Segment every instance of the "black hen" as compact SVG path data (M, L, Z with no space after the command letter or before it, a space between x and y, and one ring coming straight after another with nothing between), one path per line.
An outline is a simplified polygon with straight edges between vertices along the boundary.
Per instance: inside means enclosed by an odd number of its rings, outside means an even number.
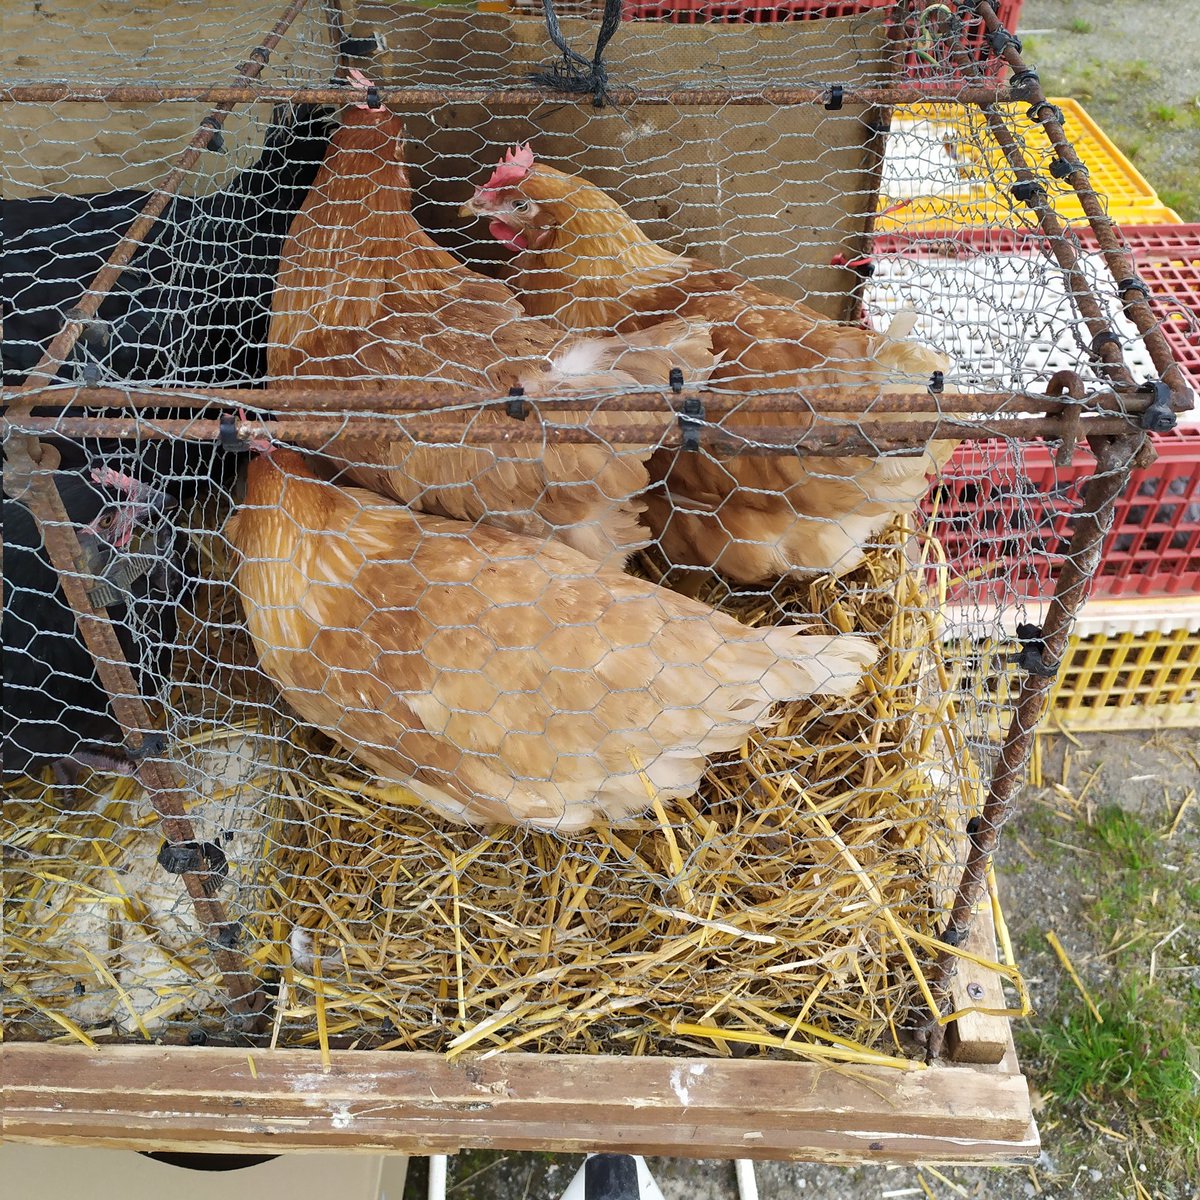
M265 344L281 243L324 157L333 125L330 108L306 105L291 111L278 106L260 158L220 192L198 199L179 197L172 201L100 310L60 376L74 382L128 381L230 386L261 382L265 374ZM148 192L127 189L101 194L0 201L4 321L4 383L20 385L32 367L145 202Z
M61 782L71 778L79 766L124 767L121 732L93 661L77 629L74 613L66 600L31 513L24 504L6 497L3 503L3 654L4 720L0 751L5 779L53 765ZM106 607L142 695L153 696L169 673L176 632L176 610L190 588L182 560L186 539L171 525L166 512L175 504L173 497L109 468L92 473L60 472L55 476L65 508L81 542L92 603Z

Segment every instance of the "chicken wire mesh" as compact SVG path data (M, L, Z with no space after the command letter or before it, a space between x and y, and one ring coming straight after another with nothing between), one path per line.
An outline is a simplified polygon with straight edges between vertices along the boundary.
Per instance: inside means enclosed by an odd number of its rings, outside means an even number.
M889 103L843 105L832 89L893 87L905 65L885 11L760 27L623 23L606 52L608 88L725 88L725 100L632 106L512 97L554 54L541 19L523 12L297 4L262 82L327 89L343 33L378 46L350 103L250 104L223 125L223 151L199 154L153 229L54 373L111 404L109 423L52 418L59 494L80 547L74 573L110 620L160 737L131 759L65 593L19 485L5 495L5 1021L22 1038L259 1038L281 1045L368 1045L447 1052L788 1053L834 1061L898 1063L941 958L971 955L946 932L996 757L997 700L978 657L943 638L948 577L962 574L940 541L935 481L955 442L928 423L943 415L991 423L984 457L1020 478L1022 406L1067 368L1102 413L1132 407L1094 355L1094 321L1051 256L921 259L873 251L872 228L970 220L958 205L911 202L1012 184L983 123L893 122ZM4 138L5 385L55 413L29 373L205 112L204 104L24 97ZM278 16L275 6L171 2L132 28L119 5L18 9L29 42L8 41L3 67L13 87L216 86ZM1138 381L1151 368L1110 274L1082 270ZM191 837L165 839L144 762L165 763L180 779ZM252 1027L230 999L212 949L240 956L266 1022ZM965 87L951 44L921 23L922 79ZM955 594L998 637L1020 596L986 595ZM828 96L823 104L728 102L781 82ZM269 418L216 420L206 387L242 387L237 404ZM197 918L180 871L223 906L216 929ZM1016 111L1013 136L1046 160L1040 122ZM590 54L595 23L564 19L566 39ZM123 404L118 392L141 384L173 391ZM1032 227L1031 209L1004 201L1005 222ZM815 455L775 452L810 429ZM929 391L924 412L886 398ZM1021 988L1012 963L985 963L995 973ZM1023 506L1004 502L1019 543ZM1067 195L1047 179L1050 210Z

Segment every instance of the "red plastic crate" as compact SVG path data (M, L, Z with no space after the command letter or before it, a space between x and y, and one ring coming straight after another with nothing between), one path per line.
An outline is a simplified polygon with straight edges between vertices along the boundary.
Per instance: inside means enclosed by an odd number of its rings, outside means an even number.
M1020 460L996 443L965 443L958 449L925 506L933 515L931 530L943 544L950 567L950 600L963 605L994 604L1015 593L1029 597L1048 596L1077 522L1085 510L1084 487L1096 467L1087 446L1078 447L1072 465L1056 466L1050 447L1039 444L1024 447ZM1200 427L1180 427L1167 435L1153 435L1158 461L1134 474L1125 495L1118 500L1113 528L1105 541L1092 595L1098 597L1185 595L1200 593Z

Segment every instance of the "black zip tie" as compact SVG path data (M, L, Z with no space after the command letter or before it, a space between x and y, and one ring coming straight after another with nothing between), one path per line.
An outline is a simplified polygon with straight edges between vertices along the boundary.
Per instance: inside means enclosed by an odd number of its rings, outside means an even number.
M157 856L158 865L171 874L207 874L218 889L228 876L228 862L226 856L219 846L211 842L200 843L195 841L175 843L163 842Z
M1053 119L1061 126L1065 126L1065 115L1060 107L1047 101L1040 101L1034 103L1027 111L1027 119L1035 123L1044 123L1049 120Z
M270 50L258 45L251 51L249 57L265 66L269 63L270 57Z
M77 997L85 996L86 992L86 988L82 981L77 981L73 987L73 995Z
M1013 185L1010 191L1014 200L1032 207L1039 196L1043 198L1047 195L1046 190L1037 180L1021 181Z
M200 1027L194 1027L188 1030L186 1037L187 1044L191 1046L202 1046L208 1043L209 1038L207 1032Z
M225 153L226 147L219 119L209 115L201 122L202 127L212 129L213 133L205 147L206 150L217 153Z
M368 108L372 110L380 110L383 106L377 86L374 82L367 87L366 98L366 103Z
M704 410L703 405L699 398L694 396L685 399L679 418L683 450L689 452L698 452L700 448L701 429L704 416Z
M1045 678L1053 678L1057 676L1060 664L1047 663L1045 657L1046 649L1042 627L1035 624L1022 623L1016 626L1016 636L1022 645L1021 652L1014 658L1018 667L1030 674Z
M669 375L669 385L673 393L677 395L682 394L684 383L684 376L681 368L677 366L670 368Z
M1132 276L1118 281L1117 287L1118 292L1123 296L1129 292L1137 292L1141 294L1144 299L1149 300L1151 293L1146 283L1136 276Z
M1161 379L1153 379L1145 382L1138 389L1139 394L1153 393L1154 398L1149 406L1140 415L1139 425L1144 430L1156 433L1165 433L1175 428L1178 422L1178 418L1171 405L1171 390Z
M242 935L242 921L236 920L222 925L218 928L216 940L217 945L224 949L232 951L237 949L241 941Z
M242 439L237 427L239 418L233 414L227 413L222 413L219 418L218 429L218 446L222 451L232 453L243 452L246 448L246 444Z
M1005 49L1011 46L1019 54L1022 50L1022 44L1021 39L1005 28L1001 27L986 34L985 39L991 48L993 53L997 57L1001 57Z
M165 735L158 731L144 734L139 745L136 749L126 749L127 756L134 762L140 762L149 757L159 758L165 754L167 743Z
M1111 344L1120 347L1122 343L1120 338L1111 330L1102 330L1091 339L1090 347L1092 355L1097 358L1102 358L1102 347Z
M517 386L510 389L509 396L506 405L507 416L517 420L524 421L528 414L528 405L524 398L525 392L523 387Z
M1082 161L1057 158L1049 165L1049 174L1056 179L1064 179L1076 172L1086 177L1090 175L1090 170Z
M837 111L842 109L844 100L844 90L843 85L835 84L830 87L829 99L823 106L828 111Z
M1017 101L1031 99L1029 93L1035 88L1040 86L1040 77L1037 71L1031 67L1012 74L1009 87L1010 98Z
M944 374L941 370L937 370L932 373L929 383L927 385L927 390L932 394L938 395L944 393Z
M966 826L966 834L972 844L978 847L980 834L983 832L983 820L979 815L970 818Z
M368 58L386 49L386 43L381 35L377 31L366 37L356 37L348 36L343 38L339 45L339 53L345 57Z
M67 322L77 323L81 325L80 339L94 352L105 350L111 339L111 325L103 319L83 315L77 306L62 311L63 320Z

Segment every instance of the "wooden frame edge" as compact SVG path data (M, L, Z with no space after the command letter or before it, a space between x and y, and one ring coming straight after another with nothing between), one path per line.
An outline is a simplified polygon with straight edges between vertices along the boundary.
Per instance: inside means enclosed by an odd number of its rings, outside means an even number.
M830 1067L805 1062L558 1056L517 1053L453 1063L436 1054L335 1050L325 1071L317 1051L285 1049L266 1051L129 1045L99 1048L10 1042L0 1049L4 1104L1 1137L10 1141L150 1150L175 1149L260 1152L349 1151L425 1154L472 1148L574 1151L607 1150L690 1157L789 1159L837 1162L986 1162L1030 1160L1039 1152L1027 1085L1011 1053L998 1066L937 1064L922 1070Z

